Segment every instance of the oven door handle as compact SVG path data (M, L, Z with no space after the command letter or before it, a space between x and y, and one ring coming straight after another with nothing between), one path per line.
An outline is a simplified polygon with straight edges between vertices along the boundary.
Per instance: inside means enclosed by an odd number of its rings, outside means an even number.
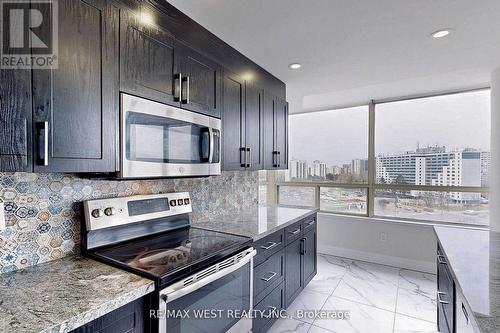
M232 272L237 270L247 264L253 262L253 257L256 255L257 251L252 248L246 250L247 252L244 258L237 263L231 266L216 272L189 285L178 289L171 288L176 285L175 284L160 291L160 299L167 303L181 297L209 284L214 281Z
M211 163L213 162L214 146L214 133L212 128L210 127L208 128L209 134L209 163Z

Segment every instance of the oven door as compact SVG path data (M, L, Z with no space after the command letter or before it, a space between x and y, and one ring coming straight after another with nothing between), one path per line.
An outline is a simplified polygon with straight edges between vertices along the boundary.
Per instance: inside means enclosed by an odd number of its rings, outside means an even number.
M221 120L215 118L125 94L121 94L121 178L197 176L220 175L220 164Z
M253 308L253 257L257 252L251 248L234 256L160 291L160 299L159 310L163 316L159 321L159 333L189 333L200 332L212 333L235 332L242 333L252 331L252 321L250 317L240 318L243 311L248 314Z

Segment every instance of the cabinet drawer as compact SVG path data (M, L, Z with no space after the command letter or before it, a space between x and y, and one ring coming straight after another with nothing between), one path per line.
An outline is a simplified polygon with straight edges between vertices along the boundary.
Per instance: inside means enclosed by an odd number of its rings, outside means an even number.
M303 226L302 221L300 222L294 223L294 224L285 228L285 245L287 245L300 238L303 233Z
M306 233L316 228L316 214L313 215L306 218L302 221L302 226L304 233Z
M284 243L284 234L282 229L276 232L259 240L254 243L254 248L256 249L257 253L254 259L254 267L258 266L259 264L263 262L269 257L275 253L283 249Z
M282 250L274 254L261 264L254 269L254 304L259 303L266 294L275 287L283 281L284 275L284 248Z
M284 307L284 292L283 283L282 283L262 300L262 301L253 308L259 312L265 311L262 317L257 317L253 319L252 332L255 333L262 333L267 331L277 319L275 315L269 315L274 311L278 311ZM270 318L266 318L267 315Z
M439 328L445 333L447 327L450 332L454 332L454 313L455 293L454 282L445 257L440 249L438 247L437 258L438 286L437 290L438 312Z

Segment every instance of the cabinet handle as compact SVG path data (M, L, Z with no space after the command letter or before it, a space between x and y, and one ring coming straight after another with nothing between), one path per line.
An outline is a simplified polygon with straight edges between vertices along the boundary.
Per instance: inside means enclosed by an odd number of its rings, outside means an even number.
M43 165L44 166L48 166L49 164L48 158L49 150L49 144L48 140L49 134L48 135L49 127L48 121L44 121L46 122L38 122L36 126L37 127L38 135L38 154L39 164Z
M279 167L278 156L278 151L273 151L273 167Z
M438 255L437 258L439 264L447 264L447 263L443 255Z
M182 85L181 83L182 79L182 75L181 73L174 75L174 101L180 101L181 99L181 95Z
M279 151L277 152L278 158L278 166L276 167L281 167L281 152Z
M442 295L446 295L446 293L438 291L437 292L437 299L440 304L449 304L449 302L447 301L442 300L441 297Z
M300 253L301 255L305 255L305 238L302 238L300 241Z
M251 168L251 148L249 147L246 148L247 156L246 155L247 160L245 162L246 165L244 166L247 168Z
M297 229L293 231L289 231L289 232L291 235L295 235L299 233L301 231L300 228Z
M312 226L315 222L315 220L313 220L309 222L306 224L306 227L308 227Z
M182 103L185 104L189 104L190 102L190 76L186 76L181 79L181 83L184 82L185 82L185 87L183 83L180 87L184 88L184 86L186 91L183 95L181 91L181 96L186 98L182 98Z
M260 279L266 282L268 282L274 278L277 274L276 272L268 272L272 274L267 278L263 278L263 277Z
M240 166L243 168L245 168L247 163L247 159L246 148L244 147L240 147Z
M269 242L267 243L271 245L266 246L262 246L264 245L260 246L260 247L265 250L269 250L275 247L280 244L282 243L280 241L279 243L273 242Z
M467 325L469 322L469 317L468 313L464 304L462 302L461 306L462 304L462 310L466 320Z

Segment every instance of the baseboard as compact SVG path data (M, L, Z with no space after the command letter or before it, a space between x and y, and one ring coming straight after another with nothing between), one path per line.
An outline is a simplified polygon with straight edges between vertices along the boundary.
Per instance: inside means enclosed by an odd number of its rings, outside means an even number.
M404 258L373 253L344 248L337 247L320 244L318 244L318 253L320 253L364 261L396 267L406 269L418 271L427 273L436 274L436 264L432 262L415 260Z

